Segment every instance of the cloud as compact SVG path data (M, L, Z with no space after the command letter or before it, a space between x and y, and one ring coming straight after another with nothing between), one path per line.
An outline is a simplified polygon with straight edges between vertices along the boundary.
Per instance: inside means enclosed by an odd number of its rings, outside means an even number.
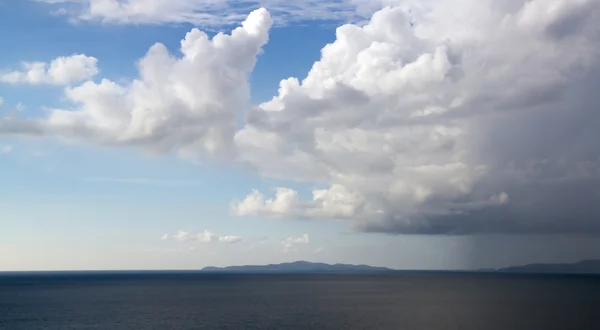
M13 146L11 145L2 145L4 146L0 146L0 155L7 154L13 151Z
M229 35L219 33L211 39L198 29L192 29L181 42L181 59L170 54L165 46L159 43L152 46L146 55L138 63L140 77L126 86L106 79L96 82L88 81L78 86L65 88L65 99L74 105L68 109L50 109L48 117L35 121L25 121L17 119L0 119L0 134L44 136L55 136L64 139L113 146L136 146L157 153L174 151L184 158L193 159L205 154L228 158L233 152L232 140L235 130L235 119L238 113L247 106L249 99L248 77L252 70L263 45L267 42L271 21L269 13L264 8L252 12L244 22Z
M227 235L229 236L220 236L218 237L218 241L222 243L234 243L239 242L243 239L241 237L237 236L231 236Z
M49 63L43 62L22 62L22 71L16 71L0 74L0 82L12 84L30 84L37 85L41 84L64 85L69 85L73 83L80 82L91 78L99 72L97 66L97 59L83 54L77 54L69 56L56 58Z
M4 101L3 97L0 97L0 108L4 103Z
M547 0L497 2L489 0L425 1L422 10L409 14L401 7L389 7L375 13L367 25L343 25L336 30L336 41L322 48L322 56L303 80L292 78L281 81L278 95L250 111L246 125L235 134L240 160L268 178L299 181L323 186L312 191L313 198L305 201L292 189L279 187L271 198L256 190L231 206L235 215L258 215L277 218L330 218L342 220L361 231L411 234L562 233L600 233L600 203L600 105L593 87L600 83L600 3L592 0L569 1Z
M268 9L274 16L277 24L286 24L307 21L361 21L374 10L378 5L390 1L346 0L335 1L313 0L293 0L289 1L273 0L254 0L246 1L226 0L218 1L196 0L67 0L60 1L51 0L36 0L51 5L54 14L65 15L74 21L99 21L104 23L125 24L154 24L177 23L190 23L209 28L217 28L236 23L250 11L262 7Z
M308 234L304 233L301 237L296 238L290 237L286 238L282 243L284 247L284 251L290 251L295 245L300 244L306 244L310 243Z
M96 178L86 178L85 180L90 182L105 183L121 183L125 184L146 185L156 186L163 187L189 187L201 185L203 183L196 181L189 181L167 180L159 180L143 178L121 178L101 177Z
M48 156L49 154L49 152L48 151L40 150L35 150L30 152L30 156L33 157L39 158Z
M242 238L240 236L236 236L228 235L220 236L206 230L202 232L196 233L192 233L185 231L180 230L173 234L164 234L160 239L164 241L169 240L173 240L179 242L188 242L209 243L213 242L222 243L234 243L241 242Z
M336 40L322 49L320 60L314 64L304 79L292 78L282 80L276 97L247 111L244 126L236 128L238 113L247 108L249 96L247 79L268 36L272 18L264 8L253 12L231 35L219 34L212 39L194 28L181 43L182 58L169 54L164 46L157 43L139 63L140 77L127 86L104 80L66 88L65 97L74 104L72 109L51 109L48 117L38 120L0 119L0 134L48 136L110 146L131 146L158 152L176 152L180 157L224 156L257 171L262 177L310 184L315 187L309 200L282 184L271 197L257 190L231 204L231 212L239 216L254 215L284 219L336 219L365 232L444 235L505 233L512 234L600 234L600 126L600 101L595 90L600 78L600 2L592 0L563 1L559 0L506 1L478 0L447 1L442 0L409 1L377 11L367 24L345 24L336 30ZM356 7L367 12L376 6L362 0Z
M313 190L313 201L305 201L301 200L297 192L291 189L282 187L276 188L275 197L267 200L263 194L255 190L243 200L240 202L234 201L231 206L232 213L239 216L254 215L277 218L285 217L306 218L340 218L353 217L355 205L361 201L362 196L348 192L343 186L335 185L331 189Z
M17 112L22 112L26 108L24 104L22 102L18 102L15 106L15 110L19 111Z

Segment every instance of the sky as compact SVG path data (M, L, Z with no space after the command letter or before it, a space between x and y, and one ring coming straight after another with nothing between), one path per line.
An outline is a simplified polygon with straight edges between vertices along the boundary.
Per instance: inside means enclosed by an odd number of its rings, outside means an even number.
M197 269L206 266L278 263L297 260L367 264L403 269L468 269L498 267L535 262L569 262L600 257L600 102L596 88L600 82L600 2L593 0L339 0L335 1L129 0L0 0L0 270Z

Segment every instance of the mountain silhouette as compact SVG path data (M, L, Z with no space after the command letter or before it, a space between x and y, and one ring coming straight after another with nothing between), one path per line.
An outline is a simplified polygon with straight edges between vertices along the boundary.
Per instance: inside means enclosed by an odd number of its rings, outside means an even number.
M516 273L545 273L568 274L600 274L600 260L585 260L574 263L540 263L509 267L498 269L497 272Z
M278 264L258 265L231 266L225 267L206 267L201 270L204 272L268 272L273 273L308 272L313 273L342 272L348 273L365 272L381 272L392 271L392 269L381 267L376 267L365 265L337 264L316 263L304 261L295 261L297 262L282 263Z

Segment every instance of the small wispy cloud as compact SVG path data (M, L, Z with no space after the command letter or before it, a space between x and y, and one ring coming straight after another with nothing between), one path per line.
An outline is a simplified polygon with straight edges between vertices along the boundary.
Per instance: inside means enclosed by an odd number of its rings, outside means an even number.
M8 154L8 153L12 152L13 148L13 146L11 145L2 145L4 146L0 146L0 155L4 154Z
M220 236L218 237L218 241L222 243L234 243L238 242L242 240L242 238L238 236L234 236L228 235L226 236Z
M188 242L209 243L213 242L220 243L236 243L242 241L242 239L240 236L228 235L218 235L206 230L197 233L193 233L185 231L180 230L173 234L165 234L160 238L164 241L171 240L179 242Z
M30 153L31 157L35 157L38 158L48 156L48 152L41 150L35 150Z
M374 9L380 9L385 0L291 0L287 1L275 0L248 0L244 1L230 0L215 1L197 0L125 0L121 1L113 0L104 1L102 6L96 5L92 7L93 0L35 0L50 6L50 14L66 16L71 22L84 21L96 21L104 23L123 24L153 24L190 23L207 28L217 28L238 23L244 19L247 13L262 6L270 11L277 25L282 25L312 21L358 22L368 18Z
M99 183L111 183L124 184L147 185L163 187L190 187L197 186L201 185L201 182L195 181L173 180L159 180L144 178L126 178L104 177L94 177L90 178L86 178L85 181Z
M297 238L289 237L285 239L282 243L284 247L284 251L290 251L295 245L300 244L307 244L310 242L308 234L307 235L306 233L301 236Z

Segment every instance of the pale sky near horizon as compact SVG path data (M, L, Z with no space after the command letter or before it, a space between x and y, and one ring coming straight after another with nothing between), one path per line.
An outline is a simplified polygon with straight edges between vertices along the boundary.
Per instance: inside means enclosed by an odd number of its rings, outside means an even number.
M597 91L600 79L600 1L594 0L339 0L241 1L171 0L0 0L0 270L195 269L211 265L263 264L297 260L367 264L404 269L456 269L498 267L534 262L567 262L600 257L600 101Z

